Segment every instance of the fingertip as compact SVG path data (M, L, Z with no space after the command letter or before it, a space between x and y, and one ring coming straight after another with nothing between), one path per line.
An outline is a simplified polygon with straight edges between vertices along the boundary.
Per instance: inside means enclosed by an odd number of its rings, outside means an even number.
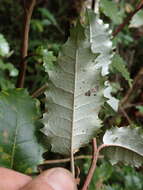
M45 190L77 190L75 180L72 175L68 170L61 168L54 168L46 171L45 171L40 175L32 181L26 186L21 190L40 190L38 189Z
M76 190L77 188L76 189L76 184L75 180L72 175L69 171L63 168L54 168L47 171L43 172L42 176L46 179L47 179L49 185L55 190Z
M18 190L24 186L32 180L32 178L28 176L18 172L14 171L13 170L1 167L0 168L0 189L3 190L11 189L12 190Z

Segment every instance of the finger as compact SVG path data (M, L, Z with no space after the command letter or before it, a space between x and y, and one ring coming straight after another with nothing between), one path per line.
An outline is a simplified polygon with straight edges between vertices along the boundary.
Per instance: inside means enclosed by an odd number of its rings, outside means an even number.
M0 190L9 190L7 189L14 190L18 190L24 186L29 182L32 180L31 177L25 175L18 172L16 172L12 170L4 168L1 168L0 166Z
M33 180L23 188L20 190L74 190L78 189L76 187L75 181L70 172L64 169L60 168L53 168L55 169L51 169L44 172L39 176Z

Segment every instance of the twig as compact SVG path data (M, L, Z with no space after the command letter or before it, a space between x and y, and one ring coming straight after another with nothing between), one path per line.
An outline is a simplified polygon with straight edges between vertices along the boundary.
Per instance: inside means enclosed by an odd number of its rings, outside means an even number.
M94 174L94 172L96 168L97 163L99 156L100 151L104 148L109 147L121 147L120 145L116 144L101 144L96 151L96 141L97 140L93 139L93 160L91 164L91 167L90 168L84 184L82 188L82 190L88 190L88 188L92 179L92 178Z
M70 162L71 159L69 158L65 158L63 159L49 160L45 160L43 164L40 165L50 164L63 163ZM75 155L74 160L87 159L91 159L94 157L91 155L79 155L81 156L76 156ZM102 155L101 154L99 157L100 159L104 157Z
M27 66L27 60L26 62L25 57L27 57L28 53L29 37L30 23L33 11L36 4L36 0L30 0L26 1L28 0L25 1L24 12L24 22L23 35L22 44L21 53L21 57L20 70L17 83L17 87L19 88L23 88L24 86L25 77Z
M83 187L82 190L87 190L92 178L93 174L95 170L98 157L97 145L95 137L93 140L93 160L89 171L86 179Z
M113 33L114 34L112 34L114 38L118 33L122 31L123 28L129 23L132 18L137 12L143 8L143 1L141 0L139 4L137 5L135 10L128 15L124 20L123 23L120 24Z
M138 89L140 89L141 86L143 86L143 69L142 67L136 76L133 83L132 87L130 88L129 89L123 99L122 99L119 107L120 107L126 108L126 104L127 106L129 102L130 104L130 99L132 95L133 94L135 93L132 93Z
M48 87L48 84L44 84L44 85L35 91L31 96L34 98L36 98L45 92L45 91Z
M103 144L98 147L98 150L97 148L96 139L93 139L93 158L90 169L89 170L89 171L84 184L82 190L88 190L89 185L92 179L95 169L96 169L97 161L99 157L99 153L101 150L102 149L109 146L110 145Z
M133 123L127 113L122 106L121 108L120 106L120 110L127 120L130 125L134 124Z
M143 106L143 103L141 102L137 103L129 103L126 105L125 105L124 109L126 109L139 106Z

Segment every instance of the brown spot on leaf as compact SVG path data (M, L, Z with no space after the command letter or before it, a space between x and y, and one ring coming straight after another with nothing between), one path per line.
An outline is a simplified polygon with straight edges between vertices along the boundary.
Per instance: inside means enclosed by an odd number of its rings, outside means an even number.
M85 96L91 96L91 91L89 89L85 94Z

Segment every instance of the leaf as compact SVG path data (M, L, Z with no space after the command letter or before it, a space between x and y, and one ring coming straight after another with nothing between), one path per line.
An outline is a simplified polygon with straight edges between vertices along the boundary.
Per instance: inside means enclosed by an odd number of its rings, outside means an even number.
M107 130L103 138L103 140L104 144L110 146L106 148L105 149L106 155L110 160L112 164L115 164L119 162L123 162L125 164L129 164L134 166L137 167L141 166L141 165L143 161L143 134L140 128L122 127L118 128L116 127L109 130Z
M48 51L47 49L44 49L43 54L43 66L44 66L46 71L50 70L48 69L53 69L54 67L54 62L56 61L56 57L54 56L52 51Z
M128 81L129 86L133 85L132 84L132 79L130 78L130 74L125 65L125 62L121 56L117 54L115 54L113 58L111 66L115 71L114 70L115 73L119 72L122 76L122 78L123 76L125 80Z
M133 17L130 23L129 27L132 28L137 28L143 26L143 10L141 10L137 12Z
M42 22L40 22L42 21L37 19L33 19L32 18L31 23L33 30L37 31L36 30L39 32L43 32L44 31L44 27Z
M10 50L8 42L6 40L2 34L0 34L0 56L4 57L8 55Z
M42 160L43 147L39 144L35 135L39 129L36 127L35 122L40 116L39 112L37 108L35 100L32 99L25 90L20 89L14 90L2 91L0 94L0 166L11 168L18 171L25 173L31 173L36 171L36 167Z
M39 46L36 50L35 52L37 56L35 56L35 59L39 61L39 62L43 62L43 67L44 65L45 71L49 72L47 71L50 70L54 68L54 63L56 62L57 58L54 56L53 51L47 51L49 50L43 47L44 46Z
M8 79L5 79L5 77L4 72L0 70L0 89L5 90L15 88L15 87L12 81Z
M52 147L52 151L68 155L75 153L81 147L86 145L96 134L101 126L101 122L98 116L101 107L105 102L104 94L103 93L104 89L104 85L103 78L100 73L105 76L108 72L107 64L109 65L105 57L102 57L102 64L99 58L99 53L105 52L106 46L106 42L107 32L103 23L99 23L96 19L96 15L94 14L87 18L89 22L84 26L78 22L75 28L71 29L71 35L67 42L63 46L58 58L58 63L53 70L48 70L49 77L51 81L49 85L49 89L46 93L46 97L48 101L48 113L45 113L43 117L43 122L45 126L42 130L45 135L47 136L51 143ZM95 22L96 20L97 28L94 27L95 23L90 21L91 17ZM98 36L95 37L98 28L103 33L98 33ZM104 43L100 43L105 40L105 46L103 47ZM103 69L105 64L106 70Z
M136 107L139 111L139 112L143 113L143 106L136 106Z
M101 97L98 85L98 79L100 71L95 69L94 65L94 61L97 56L91 52L90 45L86 39L84 33L84 29L79 23L78 26L71 31L71 37L63 47L58 59L58 66L55 67L55 70L49 71L48 72L51 82L50 87L49 85L50 90L46 92L47 99L49 100L48 105L48 109L49 113L44 115L44 120L45 127L42 131L49 137L51 138L52 150L59 153L68 155L72 152L76 152L81 146L88 143L97 130L101 127L101 122L98 117L98 113L102 104Z
M95 53L99 54L99 55L96 60L96 67L97 69L101 68L101 72L102 76L109 74L109 65L110 65L112 61L113 53L112 49L113 49L112 45L111 36L112 31L110 30L109 29L109 24L104 24L103 21L95 16L94 12L90 11L87 11L88 25L87 30L86 32L90 41L91 45L91 49L93 53Z
M123 18L124 14L124 13L121 12L118 7L119 6L116 2L107 0L101 0L100 3L101 10L102 10L104 14L112 20L114 24L118 24L122 23Z
M104 97L107 98L107 103L112 107L114 111L118 111L118 108L119 100L114 97L111 95L112 91L112 87L111 87L109 82L107 80L105 83L106 88L104 90Z
M18 75L18 71L14 66L13 64L9 63L4 63L0 58L0 69L3 70L8 70L11 77L16 77Z
M38 8L39 12L41 12L44 17L48 18L51 23L52 24L56 26L57 25L58 25L56 18L54 16L48 9L44 8L39 8L39 10Z
M101 68L101 74L103 77L109 74L109 67L112 62L113 53L112 49L113 49L112 45L111 36L112 31L109 30L109 26L108 24L104 24L102 20L98 18L96 18L94 13L93 12L89 10L87 13L89 28L88 26L87 34L90 36L91 48L94 53L99 53L99 55L96 60L96 68L99 69ZM104 92L103 90L104 97L108 99L107 102L116 112L118 109L118 102L119 102L116 98L112 97L111 92L112 92L112 88L109 82L106 81L104 84L105 86Z

